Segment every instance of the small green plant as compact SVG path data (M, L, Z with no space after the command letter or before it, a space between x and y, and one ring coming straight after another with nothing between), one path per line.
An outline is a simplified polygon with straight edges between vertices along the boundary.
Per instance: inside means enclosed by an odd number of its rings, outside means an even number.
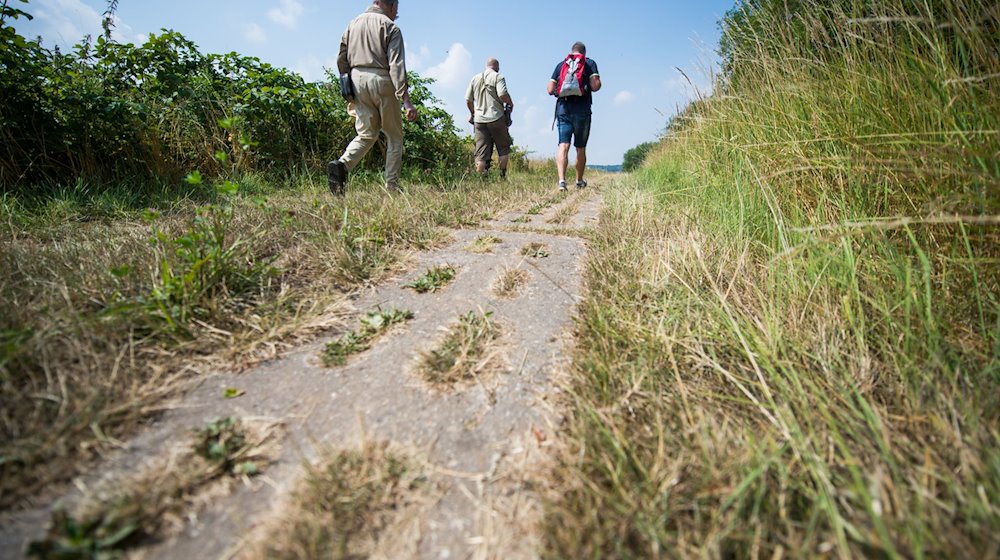
M512 219L510 223L530 223L531 221L531 217L527 215L526 215L516 218Z
M233 208L228 202L228 197L235 195L239 187L228 180L216 188L224 203L206 205L199 209L188 230L177 236L170 235L155 225L159 215L156 211L147 212L147 220L154 222L154 237L151 241L159 264L159 273L148 295L138 298L137 307L153 318L156 325L175 335L190 336L189 323L210 317L219 297L231 297L251 290L276 273L269 260L256 259L251 248L264 232L256 232L244 240L233 233ZM201 184L201 175L196 170L185 179L189 184ZM119 277L129 274L128 266L112 269L112 274ZM132 309L136 304L119 303L119 308Z
M533 258L546 258L550 256L547 245L537 242L533 242L521 248L521 255Z
M438 348L423 355L419 369L426 379L433 384L450 385L475 377L488 361L483 359L488 345L499 337L500 333L499 327L491 320L492 312L480 313L471 311L461 316L457 324L452 327Z
M96 498L86 501L73 515L61 509L53 513L48 535L44 539L32 542L28 549L28 556L43 559L61 558L102 559L119 558L129 549L168 530L167 519L195 506L194 497L214 481L227 476L250 476L260 473L258 465L268 461L263 445L270 437L270 431L258 432L246 427L237 418L214 419L194 433L193 444L181 454L149 468L135 478L117 482L109 494L96 493Z
M456 274L455 268L449 265L440 265L430 269L423 275L412 282L403 285L403 287L411 288L420 293L436 292L455 278Z
M345 333L337 340L326 345L322 357L323 362L326 367L340 366L345 365L349 356L362 352L368 349L376 338L394 325L405 322L413 318L413 312L406 310L391 309L386 311L379 310L367 313L360 321L361 325L358 330Z
M240 422L233 418L227 417L213 420L196 432L193 450L199 456L213 463L219 464L228 470L233 467L234 472L245 468L236 464L237 457L245 450L247 443L246 434Z
M480 254L492 253L494 245L502 243L502 239L496 236L490 235L484 235L478 237L470 244L465 248L470 252Z
M51 559L92 559L99 560L117 558L135 536L139 528L134 520L122 516L120 510L112 509L107 514L82 520L78 520L60 508L52 514L51 526L48 538L30 543L27 552L28 558Z
M540 215L548 205L548 203L540 203L531 207L527 212L528 215Z

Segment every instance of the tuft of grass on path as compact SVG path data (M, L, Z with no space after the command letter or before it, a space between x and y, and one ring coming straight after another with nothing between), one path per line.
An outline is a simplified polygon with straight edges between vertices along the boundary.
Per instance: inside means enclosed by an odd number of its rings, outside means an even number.
M433 267L427 270L424 274L413 281L403 285L402 287L411 288L418 293L434 293L448 284L454 279L457 273L456 269L450 265L445 264Z
M342 559L367 558L388 547L382 542L393 525L399 522L408 505L418 500L426 484L426 476L413 460L389 450L384 444L367 443L358 451L329 451L315 464L307 467L306 477L293 492L290 507L278 524L270 529L260 556L267 559L302 560L321 558Z
M74 514L59 508L53 512L50 529L45 538L31 543L28 549L28 556L38 558L112 558L180 530L175 521L199 510L199 497L213 485L260 474L273 458L277 425L248 425L232 417L213 420L194 434L190 446L178 453L162 459L131 479L115 482L113 486L87 497Z
M495 245L503 243L502 239L493 235L484 235L478 237L466 247L467 251L477 254L483 254L492 253Z
M546 244L538 242L532 242L522 247L520 252L522 256L533 258L546 258L550 256L549 250Z
M349 357L365 351L371 347L375 340L394 326L405 322L413 318L413 313L407 310L389 309L369 312L360 319L360 327L356 330L349 331L341 336L338 340L328 343L325 347L322 356L323 364L327 367L342 366L346 364Z
M434 350L424 353L418 366L418 372L432 385L451 387L461 382L476 378L492 362L493 356L489 351L491 344L500 337L500 328L491 318L493 312L479 313L471 311L460 317L458 322L450 328L444 338Z
M519 295L524 286L530 281L531 275L526 270L515 267L507 268L499 275L494 283L492 290L497 297L504 298L513 298Z

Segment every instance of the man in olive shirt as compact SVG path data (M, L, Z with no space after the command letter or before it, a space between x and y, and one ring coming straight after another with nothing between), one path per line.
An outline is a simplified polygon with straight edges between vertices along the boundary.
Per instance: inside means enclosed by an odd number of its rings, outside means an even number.
M506 121L505 104L512 112L513 103L508 91L504 76L499 73L499 61L492 57L487 60L485 70L472 78L466 92L467 106L470 112L469 122L473 124L475 129L475 157L477 172L485 177L489 168L494 146L497 150L501 178L506 177L510 148L512 143Z
M400 30L394 22L398 16L398 0L374 0L373 5L349 24L342 37L337 64L341 75L349 73L354 85L357 135L338 159L330 162L327 167L329 187L334 194L340 195L344 193L348 175L358 164L376 142L380 131L385 134L387 144L385 170L386 189L391 192L400 190L398 183L402 166L403 142L402 118L399 104L401 100L411 122L416 120L417 112L409 98L403 38Z

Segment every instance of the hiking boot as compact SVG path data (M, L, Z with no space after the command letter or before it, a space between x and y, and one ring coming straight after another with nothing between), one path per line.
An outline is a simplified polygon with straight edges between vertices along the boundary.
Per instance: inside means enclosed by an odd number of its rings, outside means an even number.
M582 179L578 181L577 180L576 185L577 189L582 189L587 187L587 181Z
M344 194L348 176L348 172L344 163L339 160L335 160L328 163L327 167L328 181L328 185L331 193L338 196Z
M566 191L567 189L567 182L564 180L560 180L559 183L559 190L562 191Z
M501 180L506 180L507 176L507 170L503 168L501 168L499 174L500 181Z
M400 194L404 192L402 188L399 184L394 182L390 182L385 184L384 190L390 194Z

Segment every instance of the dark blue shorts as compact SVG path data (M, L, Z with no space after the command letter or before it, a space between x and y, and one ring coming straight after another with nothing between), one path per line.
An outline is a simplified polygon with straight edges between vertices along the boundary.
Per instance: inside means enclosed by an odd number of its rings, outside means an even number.
M559 144L569 144L571 141L571 136L574 140L573 145L577 148L586 148L589 139L591 124L591 114L568 114L559 115L557 119L557 124L559 139Z

